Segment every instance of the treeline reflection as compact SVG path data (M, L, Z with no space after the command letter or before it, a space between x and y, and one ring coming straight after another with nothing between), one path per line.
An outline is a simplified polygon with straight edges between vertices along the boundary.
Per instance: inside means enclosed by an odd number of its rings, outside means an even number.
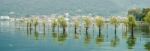
M103 43L105 43L106 38L105 40L106 36L105 35L101 33L102 34L97 34L95 38L93 40L92 35L93 34L89 34L88 32L84 34L84 39L83 40L84 44L88 45L89 44L91 43L89 42L95 41L98 46L103 46ZM50 33L52 40L53 40L59 43L63 43L62 44L66 42L69 34L68 35L67 31L64 33L63 33L56 31L51 32L51 29L50 31L49 29ZM43 38L46 39L47 33L46 34L46 29L44 26L42 33L42 34L39 33L37 29L29 28L27 28L27 35L30 37L32 37L32 34L34 36L34 40L43 40L39 37L42 35ZM127 41L126 42L128 46L128 49L133 49L135 47L136 41L136 36L135 38L131 38L133 37L127 34L129 33L125 32L123 34L123 39L124 37ZM120 39L118 35L117 34L113 34L115 35L111 38L110 43L110 47L117 47L120 42ZM80 36L81 38L81 34L77 33L73 35L72 38L75 39L81 39ZM148 41L144 46L147 50L148 49L150 48L149 44L150 44ZM142 31L144 31L143 29Z
M132 35L130 35L130 29L126 30L123 26L123 31L117 29L113 32L115 33L109 34L109 36L114 36L110 39L108 40L110 41L108 41L106 36L107 35L102 33L104 32L101 32L97 34L93 35L92 33L95 32L97 32L97 30L87 31L83 31L82 29L81 33L79 30L77 30L73 33L72 32L74 31L72 30L71 30L63 32L62 33L62 29L57 28L60 30L55 29L57 30L48 29L46 26L47 25L43 25L41 26L34 27L32 26L27 26L26 28L27 36L31 38L33 37L31 36L34 36L34 40L36 40L36 41L45 39L46 40L50 40L45 38L49 37L48 38L50 37L51 38L53 39L50 39L59 43L63 44L69 41L66 40L70 40L70 39L69 35L72 33L73 35L71 38L72 38L71 40L81 40L83 41L83 45L84 44L87 46L94 41L95 41L95 44L101 47L103 47L103 43L104 44L106 43L106 39L108 42L110 42L109 45L110 43L110 47L115 47L113 48L118 47L120 46L117 46L121 43L120 41L122 40L118 34L117 32L121 31L122 33L122 35L123 39L127 40L124 42L127 44L127 48L130 49L134 49L138 39L137 40L138 36L137 38L136 33L137 30L142 32L142 34L139 34L143 37L146 37L144 36L143 35L143 34L147 36L149 35L149 29L147 27L149 26L144 26L136 27L134 33L135 37L134 35L134 39ZM150 50L150 44L149 42L145 42L147 43L143 44L143 47L148 50ZM73 31L70 33L69 32L69 31ZM80 36L84 35L83 36L83 37ZM41 28L40 30L38 29ZM52 36L47 36L50 35ZM48 32L50 33L47 33ZM93 37L94 36L94 39ZM44 38L41 38L42 37Z

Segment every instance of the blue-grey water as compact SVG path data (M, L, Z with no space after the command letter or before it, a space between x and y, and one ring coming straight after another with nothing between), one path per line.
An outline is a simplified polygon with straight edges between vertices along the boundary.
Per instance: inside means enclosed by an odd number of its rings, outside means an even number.
M130 39L130 32L129 30L126 34L125 31L125 27L121 23L117 28L117 32L115 37L114 28L115 27L109 24L105 24L105 25L102 29L102 31L100 36L99 38L98 28L96 27L93 28L92 25L88 31L88 34L85 33L85 31L84 27L79 28L77 31L79 33L75 34L74 31L74 27L70 26L67 27L67 32L66 34L62 34L62 29L60 28L58 33L58 27L53 34L52 29L49 25L46 25L46 29L44 30L42 25L39 25L36 31L33 26L32 29L27 29L27 27L25 24L19 23L20 24L16 23L7 21L3 21L1 22L0 23L0 50L3 51L121 51L145 51L149 50L150 46L149 47L150 41L150 35L149 35L142 30L141 27L137 27L134 32L134 35L135 39L133 40Z
M86 15L90 14L94 15L109 16L126 16L127 14L128 9L130 9L136 7L142 8L146 8L150 7L150 3L149 5L150 0L0 0L0 14L1 16L14 14L14 15L18 16L22 15L20 16L33 15L47 15L56 14L60 15L58 14L70 13L70 15Z
M126 34L125 29L125 28L122 23L117 29L116 37L114 31L114 27L111 25L109 23L107 27L107 23L102 29L102 33L100 37L98 35L98 28L96 27L93 28L92 25L90 28L87 35L85 32L85 29L81 26L80 30L77 30L78 33L76 35L74 32L74 27L70 26L67 27L67 32L66 34L62 34L62 32L61 27L59 31L58 30L58 26L56 29L54 33L53 33L51 29L53 29L48 25L46 26L46 30L44 31L42 26L40 24L37 29L38 30L31 29L27 29L27 26L23 24L19 23L20 24L16 23L7 21L0 21L0 51L121 51L119 50L126 51L146 51L150 50L150 36L147 32L150 32L146 28L142 29L140 29L144 27L137 27L135 31L134 30L134 35L136 39L132 40L128 37L130 37L130 32L129 30ZM6 15L12 16L16 16L21 17L19 16L38 15L50 15L54 14L58 15L62 15L65 13L70 13L70 15L92 15L111 16L126 16L127 14L128 9L130 9L136 7L142 8L146 8L150 7L150 0L0 0L0 16L8 16ZM148 31L146 32L142 32L144 31Z

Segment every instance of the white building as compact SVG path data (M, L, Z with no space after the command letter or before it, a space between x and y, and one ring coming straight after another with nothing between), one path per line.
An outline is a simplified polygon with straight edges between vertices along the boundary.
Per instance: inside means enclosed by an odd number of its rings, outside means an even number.
M0 20L10 20L10 17L8 16L0 16Z

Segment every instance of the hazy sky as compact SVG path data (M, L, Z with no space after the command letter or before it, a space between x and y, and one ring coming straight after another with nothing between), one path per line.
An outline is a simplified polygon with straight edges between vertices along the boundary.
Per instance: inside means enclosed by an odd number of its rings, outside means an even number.
M77 15L80 14L86 15L90 13L92 13L94 15L111 16L109 15L125 15L127 14L127 10L132 8L135 7L145 8L150 7L150 0L0 0L0 15L7 15L11 12L13 12L17 15L43 15L58 14L69 13L73 15Z

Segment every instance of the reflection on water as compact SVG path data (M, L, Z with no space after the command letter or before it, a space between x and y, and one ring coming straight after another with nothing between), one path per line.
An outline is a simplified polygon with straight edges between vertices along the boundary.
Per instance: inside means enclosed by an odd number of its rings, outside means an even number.
M9 44L13 45L14 49L17 49L18 47L22 48L27 47L35 47L34 45L34 41L35 39L37 43L36 44L40 44L36 46L36 48L40 49L38 48L44 49L42 48L48 49L54 51L61 51L55 49L60 49L65 51L69 50L72 51L76 51L76 49L80 49L82 51L91 51L91 49L95 50L96 51L98 50L103 51L107 50L110 51L112 50L113 51L123 50L128 51L126 50L130 49L134 51L143 51L150 50L150 36L148 28L143 27L139 27L142 29L135 29L135 30L134 34L135 38L132 38L130 32L122 29L122 25L118 26L116 34L114 34L114 31L112 31L113 26L110 25L110 26L103 27L102 31L101 29L101 34L99 34L99 30L96 29L95 28L93 33L93 27L89 28L87 33L84 32L87 31L83 28L80 28L80 33L75 33L73 27L70 26L65 33L62 33L62 30L54 30L56 31L52 32L52 28L50 28L48 30L47 24L43 25L38 25L36 29L32 24L29 23L28 25L19 24L15 25L12 23L10 23L8 27L8 25L1 25L0 28L0 35L1 45L0 47L6 48L8 43L9 46ZM18 30L15 28L19 27L20 28L19 31L15 31ZM63 44L63 47L59 45L62 44ZM138 33L136 33L140 31L142 32ZM45 45L43 47L43 44L47 44ZM67 50L63 49L66 48L67 48ZM32 49L34 48L30 48L28 49ZM56 28L60 29L57 27L56 27ZM31 39L26 39L29 38ZM44 42L42 41L45 40ZM79 41L74 41L77 40ZM85 45L86 47L83 46Z
M141 29L141 30L147 34L150 33L149 26L147 25L143 25Z
M59 42L57 41L58 37L58 34L56 32L52 32L52 35L51 36L54 43Z
M55 31L54 33L53 31L52 36L54 39L58 37L58 35Z
M43 39L47 38L46 37L46 33L45 24L43 27Z
M89 35L87 31L86 33L88 34L85 34L84 39L84 44L88 45L90 43L91 39L90 33Z
M144 46L146 50L147 49L149 51L150 51L150 42L146 42Z
M115 47L119 44L119 40L118 36L114 36L116 37L112 38L111 43L111 47Z
M133 39L132 37L129 37L127 41L128 47L128 49L133 49L136 43L136 38Z
M39 32L38 34L37 30L34 31L34 36L35 40L38 40L39 38Z
M96 44L100 46L101 46L104 41L104 35L99 34L96 38Z
M81 35L77 34L74 34L74 39L79 39L79 36Z
M58 42L62 43L63 44L67 39L67 34L66 33L64 34L58 34Z
M123 34L123 38L126 39L128 38L128 32L124 32Z

